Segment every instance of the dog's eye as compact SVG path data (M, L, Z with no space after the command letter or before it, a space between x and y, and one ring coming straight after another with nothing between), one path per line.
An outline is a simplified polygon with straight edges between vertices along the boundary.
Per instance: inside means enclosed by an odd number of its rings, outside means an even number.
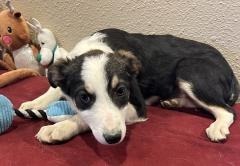
M7 31L10 33L12 33L12 28L11 27L7 27Z
M95 99L95 97L93 95L89 94L84 90L80 90L75 97L77 107L83 110L89 108L93 103Z
M118 96L125 96L127 93L127 87L124 85L119 85L116 90L117 97Z
M43 45L46 43L42 42L40 43Z
M79 94L79 97L82 103L86 104L90 103L91 99L89 95L85 93L81 93L83 94Z
M81 90L76 94L75 98L76 104L78 108L83 109L83 110L88 108L89 107L93 104L95 100L95 96L86 92L85 90Z

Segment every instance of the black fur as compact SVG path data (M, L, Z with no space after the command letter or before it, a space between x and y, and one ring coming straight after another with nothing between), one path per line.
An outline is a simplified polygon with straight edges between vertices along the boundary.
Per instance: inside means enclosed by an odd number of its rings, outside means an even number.
M113 101L118 107L125 106L128 102L128 101L132 104L133 104L136 109L137 113L139 117L146 117L145 102L140 90L136 79L135 74L136 73L131 70L133 64L132 59L127 58L123 56L115 55L110 55L109 57L109 61L106 67L107 79L109 80L108 91ZM114 95L115 90L111 88L112 77L115 75L127 86L129 93L127 98L122 99L118 97L114 97L113 93Z
M116 57L117 56L110 55L109 57L109 61L106 65L105 67L107 80L108 80L108 85L107 90L112 100L119 108L126 105L128 103L129 97L129 81L131 76L127 73L126 68L127 63L126 62L124 59ZM124 87L126 92L123 96L119 97L116 93L118 86L118 84L114 89L111 84L114 76L117 76L121 81L122 82L118 83ZM117 69L116 67L117 65Z
M147 98L151 96L159 96L163 100L172 98L178 94L179 92L177 79L182 79L193 84L193 90L196 96L201 100L209 104L227 107L233 105L237 100L239 92L239 85L235 77L231 68L220 52L211 46L206 44L190 40L180 38L169 35L153 35L131 34L121 30L115 29L106 29L99 32L106 34L107 37L103 40L115 51L120 50L127 50L132 52L142 63L142 69L137 79L144 98Z
M130 103L131 103L135 106L137 113L139 117L146 117L146 110L145 101L143 95L142 96L141 91L138 85L137 79L134 77L132 77L130 81L131 92L130 97Z

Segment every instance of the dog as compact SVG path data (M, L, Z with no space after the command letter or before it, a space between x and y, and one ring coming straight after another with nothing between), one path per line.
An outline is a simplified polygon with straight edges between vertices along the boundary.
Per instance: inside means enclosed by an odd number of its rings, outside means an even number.
M21 104L20 111L31 108L40 109L44 109L50 103L57 100L63 96L70 101L72 108L78 113L70 119L51 125L42 127L36 136L39 141L49 143L53 143L67 140L78 134L91 129L93 134L98 141L103 144L115 144L119 143L124 139L126 132L126 124L141 122L146 120L146 104L149 105L159 101L162 106L169 108L174 107L201 108L211 113L216 119L206 130L207 135L211 141L218 142L225 140L230 133L229 128L234 121L234 111L231 106L235 103L239 95L239 84L231 68L220 52L211 46L206 44L191 40L181 38L170 35L147 35L132 33L117 29L103 29L80 41L68 55L69 59L63 59L50 66L48 72L48 77L51 87L48 92L33 101Z

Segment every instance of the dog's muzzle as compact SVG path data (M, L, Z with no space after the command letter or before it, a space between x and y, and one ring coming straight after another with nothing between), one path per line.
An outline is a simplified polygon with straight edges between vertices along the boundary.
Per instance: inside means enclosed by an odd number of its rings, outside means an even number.
M114 144L119 143L122 137L122 134L120 130L119 132L118 132L114 134L103 134L103 136L105 140L108 144Z
M96 109L94 106L91 111L84 111L80 112L83 119L92 131L93 134L97 141L102 144L106 145L110 145L117 144L123 141L124 138L126 134L126 129L125 118L121 112L121 111L114 107L109 109L108 107L106 110L105 106L97 105L96 104Z

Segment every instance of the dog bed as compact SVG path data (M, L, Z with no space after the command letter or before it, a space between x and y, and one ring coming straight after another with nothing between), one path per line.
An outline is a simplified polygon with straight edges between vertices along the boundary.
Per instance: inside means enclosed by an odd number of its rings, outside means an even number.
M211 143L205 134L205 130L210 124L214 120L210 114L197 110L188 109L174 110L169 110L163 109L158 106L153 107L148 107L148 121L132 125L127 127L127 132L125 140L121 144L113 146L102 145L98 143L90 132L85 133L78 136L67 142L56 145L49 145L43 144L37 141L34 136L42 126L50 124L51 123L41 120L34 120L22 119L15 117L11 128L5 133L0 136L0 154L1 166L17 166L22 165L27 166L29 165L34 166L60 166L93 165L152 165L161 165L174 166L179 165L190 166L214 165L219 166L236 165L240 165L240 161L239 157L240 151L240 121L238 118L230 129L231 135L227 142L219 143ZM16 108L19 107L22 102L31 100L42 94L48 89L49 85L46 78L41 76L28 78L8 86L0 89L0 93L8 97L13 103ZM240 115L240 103L234 106L238 115ZM0 71L1 74L5 71Z

